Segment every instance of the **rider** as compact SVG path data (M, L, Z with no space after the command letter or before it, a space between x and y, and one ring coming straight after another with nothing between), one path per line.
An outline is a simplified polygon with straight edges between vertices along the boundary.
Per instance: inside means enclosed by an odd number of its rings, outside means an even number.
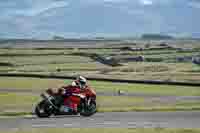
M92 93L94 93L90 87L87 85L87 81L85 77L81 76L78 76L75 81L72 82L71 85L61 87L60 89L62 92L63 97L64 95L64 105L68 105L70 108L74 109L75 112L77 112L77 105L69 102L69 100L67 98L68 96L74 94L72 95L76 95L82 98L83 99L86 97L83 95L80 94L83 93L81 94L86 93L87 93L92 91Z
M87 86L87 82L86 78L82 76L78 76L75 81L72 82L71 86L73 86L74 88L74 86L78 87L82 90L84 90Z

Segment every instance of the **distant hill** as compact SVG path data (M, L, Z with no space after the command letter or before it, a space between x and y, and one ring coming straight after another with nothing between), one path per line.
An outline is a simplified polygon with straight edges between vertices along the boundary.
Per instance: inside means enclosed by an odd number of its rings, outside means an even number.
M67 38L56 36L53 37L53 38L49 40L33 39L0 39L0 44L13 43L11 44L22 43L31 43L33 42L38 43L53 42L113 42L120 41L120 39L99 39L93 38L95 39L91 38Z
M158 40L169 39L174 39L174 37L168 35L154 34L144 34L140 37L143 39L153 39L154 41L154 39Z
M65 38L60 36L53 36L53 40L65 40Z

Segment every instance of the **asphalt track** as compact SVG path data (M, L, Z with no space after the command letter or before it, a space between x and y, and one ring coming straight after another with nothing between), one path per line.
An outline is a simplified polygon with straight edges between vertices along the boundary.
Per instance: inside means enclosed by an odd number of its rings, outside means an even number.
M98 113L90 117L72 116L60 116L48 118L42 118L44 119L34 117L28 118L4 118L0 119L0 129L3 130L16 129L39 128L199 128L200 126L200 111L194 111L186 112L180 111L182 112L128 112Z

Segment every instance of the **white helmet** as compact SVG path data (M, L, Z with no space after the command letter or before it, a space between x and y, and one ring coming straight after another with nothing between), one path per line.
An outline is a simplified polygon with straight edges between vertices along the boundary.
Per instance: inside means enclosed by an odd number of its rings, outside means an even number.
M87 82L86 78L82 76L78 76L76 79L76 80L78 83L80 88L83 89L85 88Z

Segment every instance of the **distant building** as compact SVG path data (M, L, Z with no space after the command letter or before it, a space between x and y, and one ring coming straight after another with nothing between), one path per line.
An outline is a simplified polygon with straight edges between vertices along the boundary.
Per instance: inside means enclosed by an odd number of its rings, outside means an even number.
M194 59L193 58L192 56L185 56L181 57L177 57L176 60L178 62L190 62Z
M143 56L139 56L135 57L130 57L122 58L121 57L120 62L143 62L145 60Z
M145 49L142 48L138 48L126 47L122 47L121 50L126 51L141 51Z
M200 65L200 57L193 57L192 59L192 63L199 65Z

